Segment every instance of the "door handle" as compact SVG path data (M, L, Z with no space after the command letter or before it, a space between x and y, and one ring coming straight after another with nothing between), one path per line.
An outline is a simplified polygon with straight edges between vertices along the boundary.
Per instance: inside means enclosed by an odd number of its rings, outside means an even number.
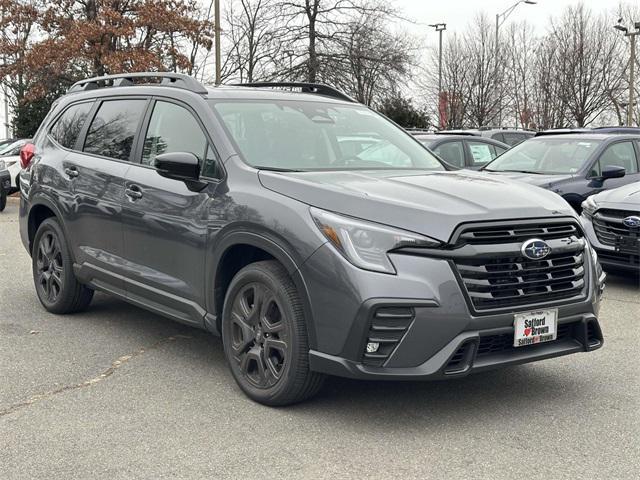
M64 169L64 171L67 176L71 178L75 178L78 177L79 173L76 167L68 167Z
M125 190L125 193L130 199L135 200L139 199L143 197L143 194L140 188L136 185L131 186Z

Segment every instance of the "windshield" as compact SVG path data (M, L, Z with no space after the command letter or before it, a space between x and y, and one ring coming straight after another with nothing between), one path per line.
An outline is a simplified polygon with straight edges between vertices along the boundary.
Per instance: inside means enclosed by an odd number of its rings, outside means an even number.
M444 170L442 164L429 152L402 130L381 116L360 105L353 106L320 102L239 100L221 101L210 101L214 110L221 119L236 144L245 161L254 167L281 170L362 169L415 169Z
M584 165L601 142L600 140L553 137L540 137L525 141L507 151L485 168L490 171L517 171L545 174L573 174L578 172Z

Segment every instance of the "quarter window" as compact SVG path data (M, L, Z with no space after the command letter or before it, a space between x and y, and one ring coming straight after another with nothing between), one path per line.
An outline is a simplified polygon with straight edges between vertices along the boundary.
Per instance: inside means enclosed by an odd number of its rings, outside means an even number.
M79 135L93 104L92 102L86 102L69 106L65 111L56 121L51 128L50 133L51 137L58 143L64 147L70 149L74 148Z
M153 165L154 158L162 153L181 152L188 152L194 154L199 160L201 166L205 165L205 170L210 171L213 158L209 159L209 150L207 140L200 126L192 114L184 108L173 103L158 101L154 107L145 138L141 164L146 165Z
M104 101L99 108L88 130L84 146L84 151L90 153L125 161L129 160L136 131L147 101L142 99L128 99L126 100L114 100Z

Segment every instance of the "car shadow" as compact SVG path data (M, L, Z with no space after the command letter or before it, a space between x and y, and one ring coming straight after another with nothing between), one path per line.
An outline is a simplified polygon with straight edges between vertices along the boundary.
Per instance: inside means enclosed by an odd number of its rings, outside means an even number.
M563 368L540 368L539 364L530 364L481 373L462 378L443 381L362 381L328 376L323 388L315 398L286 408L286 415L306 417L319 412L329 421L349 424L353 429L363 422L392 430L416 427L436 428L444 422L463 425L467 422L485 421L489 419L499 422L502 415L513 416L514 409L525 412L533 406L541 404L575 405L578 397L585 396L583 389L586 377L569 378ZM121 301L99 294L90 309L77 319L79 329L84 322L96 323L108 321L116 335L139 337L140 343L169 336L178 337L173 347L163 351L163 362L188 362L190 371L201 372L204 379L212 375L229 383L240 401L250 408L269 408L249 401L236 385L227 367L220 339L204 331L174 322Z

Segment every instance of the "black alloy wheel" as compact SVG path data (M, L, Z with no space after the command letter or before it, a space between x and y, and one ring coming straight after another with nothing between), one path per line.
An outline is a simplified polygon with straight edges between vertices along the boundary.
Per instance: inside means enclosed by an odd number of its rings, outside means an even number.
M222 318L222 336L225 355L235 380L247 396L260 403L272 406L286 405L302 401L314 395L320 390L325 376L309 369L309 346L307 332L307 323L300 298L293 282L285 268L275 260L267 260L250 264L241 269L233 278L226 293Z
M64 283L64 274L62 253L60 247L60 242L56 234L53 230L49 230L41 237L37 248L35 261L36 263L36 284L41 295L50 303L55 303L62 291Z
M254 282L245 286L235 298L231 312L231 330L233 356L243 375L257 388L269 388L274 386L281 377L289 356L289 350L287 330L284 323L283 310L274 294L265 284Z

